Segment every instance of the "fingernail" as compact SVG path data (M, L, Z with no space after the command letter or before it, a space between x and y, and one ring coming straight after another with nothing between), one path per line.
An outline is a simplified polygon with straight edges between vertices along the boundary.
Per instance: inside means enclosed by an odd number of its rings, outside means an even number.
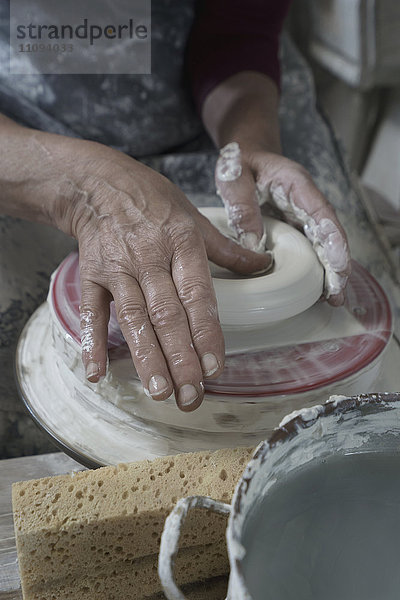
M219 366L216 356L212 353L207 353L202 356L201 360L201 364L203 372L205 376L210 376L212 375L218 370Z
M92 379L95 379L94 383L95 382L97 381L100 369L99 364L95 362L89 362L86 366L86 378L90 381L92 381Z
M195 387L191 384L185 384L179 389L178 400L178 405L186 407L192 405L198 398L198 393Z
M260 240L256 234L254 233L244 233L240 235L239 240L240 244L245 248L254 251L260 251L259 244L260 244Z
M168 383L166 379L161 375L155 375L150 378L149 385L149 392L151 396L155 395L159 395L166 391L168 387Z

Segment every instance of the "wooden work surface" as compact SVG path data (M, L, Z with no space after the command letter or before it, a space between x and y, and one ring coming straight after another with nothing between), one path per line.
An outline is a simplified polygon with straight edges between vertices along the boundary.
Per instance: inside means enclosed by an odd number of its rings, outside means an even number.
M13 482L57 475L84 469L81 465L61 452L4 460L0 460L0 600L22 600L13 525L11 494L11 486ZM226 594L227 578L220 577L205 583L187 586L185 592L190 600L223 600ZM159 594L152 600L165 600L164 594Z

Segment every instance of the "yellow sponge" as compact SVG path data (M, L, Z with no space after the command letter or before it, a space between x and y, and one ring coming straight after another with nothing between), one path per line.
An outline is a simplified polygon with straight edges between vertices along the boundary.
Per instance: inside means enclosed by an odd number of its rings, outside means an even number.
M190 453L87 471L14 484L12 493L16 539L24 600L89 600L100 597L104 600L127 598L134 600L150 596L162 590L157 575L157 557L161 534L165 519L179 498L194 495L204 495L230 503L235 486L251 456L252 449L237 448L206 452ZM183 584L225 574L228 570L225 546L226 517L197 509L190 514L181 537L181 550L176 565L177 578Z

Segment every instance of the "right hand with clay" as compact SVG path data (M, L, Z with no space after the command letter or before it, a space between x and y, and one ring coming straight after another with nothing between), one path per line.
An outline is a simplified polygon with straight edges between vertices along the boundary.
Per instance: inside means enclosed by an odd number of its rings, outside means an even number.
M233 230L243 246L250 248L266 245L260 206L267 204L277 209L280 218L303 231L310 241L325 272L324 283L324 297L332 306L341 306L345 300L345 289L351 270L350 256L346 234L337 217L333 208L315 185L309 173L299 164L284 157L279 153L268 152L262 148L240 149L238 143L227 145L228 154L232 154L232 146L236 152L235 160L240 166L240 176L231 180L220 180L219 175L227 168L226 149L222 148L216 170L216 184L224 204Z
M279 98L277 86L271 79L260 73L248 71L235 74L222 82L211 91L204 102L202 115L204 124L220 150L220 155L216 165L216 186L225 206L231 228L242 245L248 248L261 250L265 243L264 228L260 206L266 203L278 210L280 218L301 229L310 241L325 271L324 296L332 306L341 306L345 300L345 287L351 271L350 253L346 234L337 217L334 209L313 182L311 175L299 164L284 157L281 148L278 114Z
M185 411L195 410L201 403L204 395L203 378L219 376L224 366L224 343L207 258L224 267L245 274L268 269L271 259L269 255L255 253L224 237L191 204L182 192L164 177L128 156L100 144L29 130L1 116L0 123L2 136L7 150L1 165L2 190L1 207L9 214L54 225L78 240L81 282L81 315L83 359L88 380L95 383L106 373L107 351L107 330L110 300L114 300L119 324L129 347L135 367L146 391L155 400L164 400L174 392L179 408Z

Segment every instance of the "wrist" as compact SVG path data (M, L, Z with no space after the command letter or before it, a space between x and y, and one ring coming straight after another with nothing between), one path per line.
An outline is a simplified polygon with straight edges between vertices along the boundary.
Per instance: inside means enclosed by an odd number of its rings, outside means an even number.
M54 226L70 235L75 235L73 223L77 207L83 204L83 199L88 197L87 173L96 163L97 156L105 153L108 149L100 144L30 129L18 125L6 117L0 116L0 141L3 150L0 165L0 212L16 217ZM97 151L93 151L92 147L96 147ZM103 163L107 161L105 156Z
M23 127L4 117L0 117L0 142L2 146L2 158L0 162L0 183L1 187L0 202L0 208L3 213L13 216L47 224L54 225L54 215L57 196L58 179L60 172L50 144L46 133Z
M213 139L217 147L221 148L231 142L237 142L244 153L260 151L264 152L281 153L281 148L278 115L279 96L276 84L265 75L254 72L241 72L231 77L212 90L204 102L202 115L205 126Z

